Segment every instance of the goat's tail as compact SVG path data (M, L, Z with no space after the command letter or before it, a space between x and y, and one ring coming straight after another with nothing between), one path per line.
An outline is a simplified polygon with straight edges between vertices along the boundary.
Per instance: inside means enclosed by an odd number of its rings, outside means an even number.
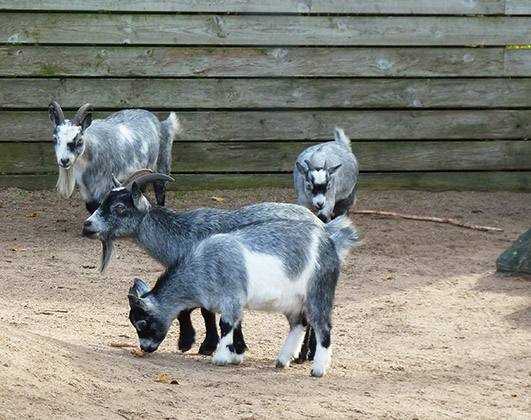
M351 248L361 243L361 238L355 227L352 224L348 215L343 215L336 218L325 225L325 230L330 236L338 255L341 260L346 256Z
M181 133L182 129L180 121L178 117L175 113L176 112L171 112L168 118L162 122L163 125L167 131L168 135L169 138L173 141L174 137L179 134Z
M346 146L350 148L351 141L350 141L349 137L346 136L343 129L339 127L336 127L334 131L334 140L337 142L341 143Z

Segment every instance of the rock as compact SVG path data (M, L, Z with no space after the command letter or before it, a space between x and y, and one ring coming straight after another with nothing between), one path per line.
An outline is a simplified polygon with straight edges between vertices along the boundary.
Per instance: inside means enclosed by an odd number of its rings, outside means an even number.
M531 274L531 228L523 234L506 250L499 256L496 262L497 269L498 271Z

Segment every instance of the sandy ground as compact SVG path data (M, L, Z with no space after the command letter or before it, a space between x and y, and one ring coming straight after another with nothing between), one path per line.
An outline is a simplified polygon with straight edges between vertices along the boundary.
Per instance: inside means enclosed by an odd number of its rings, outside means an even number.
M136 333L128 320L127 291L136 275L153 284L163 269L130 241L121 241L107 275L99 274L100 243L81 237L81 225L87 214L79 195L63 201L53 192L31 192L14 189L0 189L0 419L308 419L528 419L531 407L531 284L530 277L495 274L495 258L531 225L531 194L500 193L385 191L360 190L356 207L451 218L505 229L503 233L488 233L440 224L364 215L351 215L366 242L351 253L342 269L334 313L332 364L325 378L310 378L310 364L294 365L282 371L273 365L287 332L287 323L281 315L245 312L244 331L249 348L242 366L215 367L208 357L197 355L198 343L185 355L176 351L177 329L175 323L158 351L142 358L132 355L129 349L110 347L111 341L137 343ZM170 193L168 206L184 211L206 205L232 208L259 201L295 201L293 190L268 190ZM204 335L198 310L193 317L200 340ZM156 382L161 373L177 384ZM212 201L211 196L223 197L224 201Z

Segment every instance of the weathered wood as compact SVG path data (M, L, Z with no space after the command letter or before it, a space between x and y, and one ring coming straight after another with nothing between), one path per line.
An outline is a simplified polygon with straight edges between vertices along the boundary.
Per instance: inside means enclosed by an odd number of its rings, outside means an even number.
M494 171L490 172L413 172L361 173L358 184L361 189L408 189L431 190L497 190L531 192L531 171L515 171L507 172ZM296 202L296 194L293 188L293 174L282 173L274 174L204 174L183 174L173 173L174 182L168 184L168 191L178 191L255 188L262 187L276 187L293 189L293 201ZM54 189L57 180L57 174L51 174L37 175L30 174L26 175L0 175L0 187L17 187L29 190Z
M455 110L381 111L374 110L364 111L336 110L332 111L277 111L224 111L178 112L184 130L179 136L179 141L230 141L331 140L334 127L339 126L354 140L443 140L527 139L531 138L531 110L505 110L463 111ZM35 112L23 111L0 111L0 141L51 141L52 130L46 108ZM66 117L71 118L75 108L65 108ZM160 119L168 118L168 111L157 113ZM109 114L96 112L93 117L100 118ZM55 98L50 91L50 100ZM99 103L94 103L97 109Z
M394 141L392 142L357 142L353 144L353 149L359 161L361 170L375 172L404 171L523 170L531 170L531 141L449 142L410 142ZM180 173L225 172L253 173L260 172L290 172L299 153L314 143L306 142L212 142L186 142L175 144L173 149L172 170ZM0 173L46 173L58 170L52 143L34 143L0 143Z
M531 72L531 49L483 48L437 48L433 49L403 48L247 48L159 47L84 47L75 48L60 46L0 46L0 76L30 76L137 77L141 76L158 77L330 77L421 77L528 76Z
M290 108L334 109L379 108L505 108L531 107L531 79L334 79L128 79L63 79L49 78L31 79L0 79L0 98L3 108L29 109L38 108L48 103L52 95L64 108L75 108L83 102L97 103L99 108L137 108L141 107L157 109L212 109L235 108L255 109Z
M160 47L101 47L81 46L76 48L61 46L17 46L0 46L0 76L27 76L52 77L71 76L94 77L314 77L464 77L530 76L531 72L531 49L486 48L361 48L350 47L340 48L315 47L305 48L294 48Z
M531 0L506 0L505 13L509 15L531 15Z
M504 46L510 44L531 44L531 34L528 30L530 19L526 17L440 17L396 16L385 17L373 16L301 16L239 15L97 14L85 14L81 20L77 13L15 13L0 14L0 42L18 44L95 44L118 45L287 45L322 46L326 45L347 46L425 46L429 45L446 46L478 45L493 46Z
M199 2L195 0L153 0L149 1L137 0L130 0L126 2L118 0L101 0L88 2L81 0L0 0L0 9L13 10L105 11L126 12L191 12L220 13L226 12L239 13L347 13L358 14L458 14L504 14L504 0L486 0L478 1L446 0L442 3L431 0L375 0L371 1L339 0L332 1L323 0L220 0L205 2ZM515 2L528 0L511 0Z

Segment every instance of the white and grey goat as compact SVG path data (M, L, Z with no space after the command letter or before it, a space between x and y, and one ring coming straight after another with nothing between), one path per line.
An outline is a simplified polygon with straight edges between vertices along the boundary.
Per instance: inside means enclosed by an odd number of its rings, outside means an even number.
M334 141L326 142L312 146L303 151L297 158L294 169L294 184L297 192L299 204L317 212L317 216L325 223L330 219L348 212L354 201L356 184L359 170L357 160L351 149L350 140L341 128L336 128L334 134Z
M105 196L113 187L113 176L122 181L139 169L148 168L154 171L169 174L171 167L171 151L174 138L181 128L176 114L172 112L168 118L162 122L150 111L138 109L122 110L111 115L105 119L92 119L93 105L87 104L80 107L72 120L65 119L63 111L57 102L52 101L49 106L49 116L54 129L54 147L59 170L57 189L62 196L68 197L72 194L76 181L88 211L93 213ZM164 205L165 197L165 181L156 181L155 192L158 204Z
M92 239L100 239L103 245L102 264L102 271L106 269L110 263L114 240L118 238L131 238L142 248L166 268L172 265L186 254L201 240L213 234L231 231L253 223L282 220L323 224L309 210L298 205L278 203L260 203L233 210L202 208L187 212L181 212L151 204L142 194L140 190L146 183L158 180L166 181L172 178L162 174L149 174L141 176L126 186L116 188L110 191L99 208L84 222L83 235ZM198 351L202 354L212 354L217 347L219 339L214 313L202 309L202 314L205 320L206 336ZM195 339L195 332L191 323L190 310L184 310L178 317L180 328L179 350L186 351L190 349ZM243 335L237 331L244 347Z
M212 359L214 365L238 364L242 363L245 347L240 346L235 336L242 319L244 308L283 313L287 318L290 325L290 332L276 361L276 367L286 368L299 352L307 322L315 331L317 346L311 374L319 377L325 374L331 360L331 345L332 309L336 285L339 277L340 260L358 240L358 236L348 217L344 216L324 225L318 221L273 221L251 224L229 232L211 235L198 243L178 260L160 277L152 290L140 279L135 279L134 286L129 290L130 313L129 317L138 334L141 348L149 353L155 351L166 336L172 322L179 313L189 308L202 307L221 314L220 326L222 336L219 347Z

